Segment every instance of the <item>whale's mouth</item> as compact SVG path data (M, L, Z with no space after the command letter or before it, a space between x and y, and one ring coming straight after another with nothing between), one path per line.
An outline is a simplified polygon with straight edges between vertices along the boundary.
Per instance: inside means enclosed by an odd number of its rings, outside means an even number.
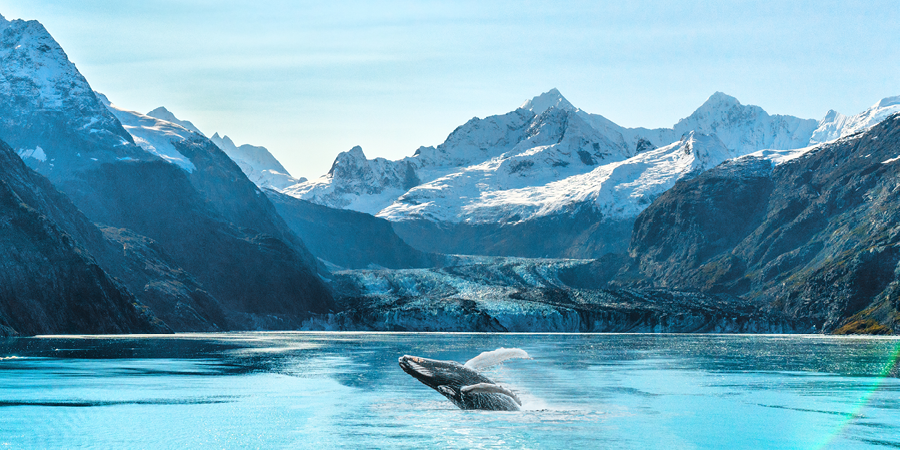
M430 378L434 376L434 374L431 370L424 366L424 360L418 357L407 355L405 355L399 358L399 364L402 369L405 372L419 379L426 378Z

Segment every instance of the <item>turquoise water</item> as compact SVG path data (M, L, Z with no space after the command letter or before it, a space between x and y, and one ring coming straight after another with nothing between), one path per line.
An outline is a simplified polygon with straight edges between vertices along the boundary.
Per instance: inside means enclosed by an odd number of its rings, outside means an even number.
M815 449L900 448L900 369L897 364L900 339L798 336L427 334L353 333L243 333L153 336L0 339L0 448L582 448L637 449L754 448ZM486 372L489 377L517 391L525 407L519 412L460 411L438 394L401 371L396 359L404 354L462 361L497 347L520 347L532 355L532 360L511 360Z

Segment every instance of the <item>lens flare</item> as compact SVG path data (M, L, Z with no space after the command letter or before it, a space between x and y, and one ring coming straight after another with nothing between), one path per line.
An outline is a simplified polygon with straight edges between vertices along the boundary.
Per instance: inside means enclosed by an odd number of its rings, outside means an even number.
M873 395L881 388L884 383L885 379L891 375L900 363L900 340L896 340L893 345L886 362L882 364L881 370L871 388L862 394L850 412L848 412L833 432L829 433L822 441L813 447L815 450L827 449L836 439L842 435L847 427L858 418L861 417L862 412L868 405Z

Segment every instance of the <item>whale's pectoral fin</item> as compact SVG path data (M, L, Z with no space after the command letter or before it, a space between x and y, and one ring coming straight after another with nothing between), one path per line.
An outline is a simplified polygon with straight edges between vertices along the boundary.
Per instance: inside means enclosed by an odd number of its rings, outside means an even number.
M499 385L488 383L480 383L478 384L465 386L461 388L461 393L493 393L505 395L511 397L520 407L522 404L519 398L511 391Z
M499 348L492 351L484 352L466 362L464 365L467 368L474 370L478 370L495 365L512 358L519 358L530 359L530 356L524 350L516 348Z
M436 388L440 393L451 397L455 395L455 391L450 387L446 385L441 385Z

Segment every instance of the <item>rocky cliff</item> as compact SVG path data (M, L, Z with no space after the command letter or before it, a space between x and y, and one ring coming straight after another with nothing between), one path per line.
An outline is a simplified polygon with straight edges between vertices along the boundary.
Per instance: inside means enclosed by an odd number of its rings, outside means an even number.
M83 244L86 239L90 245L102 241L102 235L74 207L65 196L56 191L47 180L27 168L7 144L0 140L0 267L0 335L149 333L170 332L169 328L133 296L129 290L106 273Z

